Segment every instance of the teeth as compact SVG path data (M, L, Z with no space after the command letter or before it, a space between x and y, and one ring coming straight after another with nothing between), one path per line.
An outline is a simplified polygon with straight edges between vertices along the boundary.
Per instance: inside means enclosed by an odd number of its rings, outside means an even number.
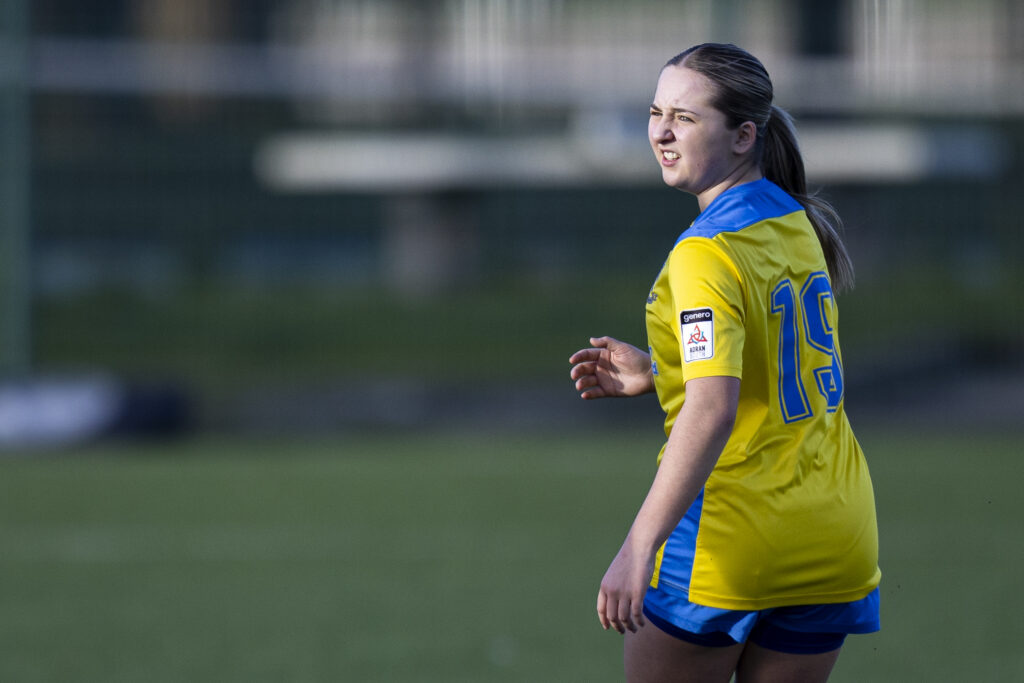
M664 158L668 160L676 160L680 158L680 154L670 151L664 151L663 154Z

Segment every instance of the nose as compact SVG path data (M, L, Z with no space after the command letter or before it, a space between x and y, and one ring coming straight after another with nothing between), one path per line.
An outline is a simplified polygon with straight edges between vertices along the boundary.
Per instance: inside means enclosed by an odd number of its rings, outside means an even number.
M665 116L661 116L652 118L651 125L650 135L653 141L658 142L669 142L673 140L673 136L669 118Z

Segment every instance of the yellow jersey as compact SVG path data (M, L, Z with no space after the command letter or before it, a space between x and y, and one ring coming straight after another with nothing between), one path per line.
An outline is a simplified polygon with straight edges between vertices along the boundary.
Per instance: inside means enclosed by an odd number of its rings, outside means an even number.
M648 298L646 317L655 387L666 417L665 431L668 435L685 400L685 381L706 376L732 376L742 380L735 427L702 491L659 553L651 586L678 592L697 604L728 609L756 610L788 605L848 602L865 598L879 583L875 505L867 464L845 413L843 373L837 325L837 309L820 243L802 206L769 180L759 180L723 191L697 218L673 246Z

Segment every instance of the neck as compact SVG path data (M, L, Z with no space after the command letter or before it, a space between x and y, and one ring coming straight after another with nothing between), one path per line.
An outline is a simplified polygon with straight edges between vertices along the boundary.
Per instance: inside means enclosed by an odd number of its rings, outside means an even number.
M736 169L717 184L697 194L697 198L700 211L704 211L720 194L736 186L762 179L763 174L757 164L745 164Z

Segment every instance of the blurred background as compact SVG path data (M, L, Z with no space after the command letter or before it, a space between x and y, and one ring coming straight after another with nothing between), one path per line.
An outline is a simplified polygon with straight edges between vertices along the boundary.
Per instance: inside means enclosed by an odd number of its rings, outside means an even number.
M111 643L127 640L140 652L118 675L160 680L147 665L161 661L164 680L336 680L333 674L356 665L357 680L550 680L520 667L615 663L615 645L463 627L459 650L427 649L391 622L340 649L322 640L333 624L317 607L354 602L379 615L362 582L379 564L359 565L360 581L345 579L354 548L376 549L377 500L402 495L417 506L402 515L439 523L445 560L431 565L449 598L458 589L446 582L523 570L545 586L541 560L526 539L551 533L551 553L589 570L580 603L590 626L590 584L598 579L649 479L661 426L654 400L581 404L568 381L568 357L587 337L604 333L644 346L643 302L668 249L697 213L695 200L664 188L645 137L648 108L659 70L670 56L703 41L735 42L759 56L774 79L777 103L796 116L810 181L845 219L858 288L839 297L849 413L889 483L878 485L895 573L919 589L916 606L991 563L1000 524L1023 513L1012 491L1024 413L1024 6L1014 0L4 0L0 6L0 462L3 466L11 680L68 680L33 656L58 640L68 648L67 668L91 661L96 680L121 680L111 672ZM260 676L237 663L255 655L229 638L197 640L181 635L218 621L186 609L173 636L139 640L146 617L212 595L241 611L282 584L320 586L329 596L293 619L323 629L283 642L273 627L241 629L264 646ZM902 666L934 665L942 651L908 660L917 618L895 628L899 645L849 676L879 681ZM950 498L934 495L981 471L988 513L948 516ZM949 527L918 522L957 519L974 547L971 565L935 573ZM987 621L1010 572L983 580L978 632L992 653L1012 632ZM303 568L268 575L234 596L228 564L249 577L271 569L277 549ZM512 523L483 570L466 547ZM998 681L1023 675L1021 658L984 657ZM165 649L213 648L189 673ZM278 606L250 616L259 624L291 624ZM108 589L82 598L83 565ZM598 499L622 504L594 531ZM479 520L462 538L438 520ZM602 680L573 668L551 680ZM177 584L182 567L208 592ZM302 659L321 663L301 672L280 665ZM391 578L415 586L413 566ZM535 519L519 516L525 490Z
M485 418L471 394L499 385L516 407L544 404L537 417L556 418L556 402L566 400L565 357L591 334L616 334L643 346L641 301L670 243L697 213L693 199L664 189L646 145L646 111L661 64L687 46L708 40L737 42L761 57L775 80L778 102L797 117L811 182L841 210L858 272L858 290L843 299L843 342L852 383L893 382L996 365L1018 367L1022 319L1009 294L1022 291L1017 255L1024 140L1024 9L1009 0L925 2L601 2L482 0L434 2L126 0L73 2L8 0L3 11L2 348L4 395L0 437L10 445L79 434L58 404L119 430L302 429ZM984 413L1007 405L997 401L956 407ZM36 400L47 410L18 410Z

